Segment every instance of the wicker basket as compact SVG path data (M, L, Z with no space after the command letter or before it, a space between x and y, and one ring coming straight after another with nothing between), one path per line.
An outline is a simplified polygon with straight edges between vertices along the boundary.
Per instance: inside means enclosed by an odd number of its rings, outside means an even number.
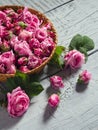
M45 15L38 11L34 9L28 8L29 11L33 14L37 15L40 20L43 20L43 25L47 23L50 23L51 25L51 31L55 32L54 33L54 39L53 39L55 44L54 49L52 51L50 56L39 66L34 69L31 70L26 73L29 74L39 73L49 61L52 57L56 48L57 40L57 34L55 29L52 23L51 22ZM11 8L15 10L20 9L24 9L24 7L23 6L11 5L7 5L3 6L0 6L0 10L3 10L7 8ZM5 81L7 78L14 77L14 74L1 74L0 72L0 82Z

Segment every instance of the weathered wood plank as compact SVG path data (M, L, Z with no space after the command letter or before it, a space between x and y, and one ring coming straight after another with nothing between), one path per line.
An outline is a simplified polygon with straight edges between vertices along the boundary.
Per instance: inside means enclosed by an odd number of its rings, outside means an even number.
M0 5L9 5L13 4L18 5L16 4L21 5L34 8L42 12L48 12L46 11L50 12L48 11L54 9L52 8L57 8L59 6L66 4L70 1L74 1L72 0L41 0L43 1L39 0L9 0L11 1L7 0L2 1L4 0L0 1Z
M98 17L98 9L97 4L98 6L98 1L89 0L91 1L85 0L85 2L81 0L79 1L77 0L72 2L67 5L61 6L63 7L58 8L51 12L47 13L47 15L51 20L54 24L57 30L58 34L59 44L66 45L66 44L68 45L70 40L75 34L79 33L85 35L87 35L94 39L96 46L96 48L98 48L98 44L97 43L98 39L97 35L98 31L98 23L97 25Z

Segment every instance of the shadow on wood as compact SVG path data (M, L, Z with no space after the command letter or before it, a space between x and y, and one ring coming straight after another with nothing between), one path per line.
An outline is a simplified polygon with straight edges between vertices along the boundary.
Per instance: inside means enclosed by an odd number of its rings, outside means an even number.
M81 84L77 83L76 86L76 91L82 93L80 92L84 92L87 88L88 84Z
M9 116L5 110L4 108L0 108L0 130L3 130L10 129L14 126L18 124L17 123L21 120L22 117L23 119L23 116L18 118L14 118L10 117Z
M54 108L50 106L47 104L47 105L44 112L43 119L44 124L45 123L51 119L53 117L55 116L53 116L57 108L58 107L54 107Z
M60 92L60 90L58 89L54 89L50 86L49 86L46 91L47 97L48 99L52 94L56 93L54 94L59 94Z

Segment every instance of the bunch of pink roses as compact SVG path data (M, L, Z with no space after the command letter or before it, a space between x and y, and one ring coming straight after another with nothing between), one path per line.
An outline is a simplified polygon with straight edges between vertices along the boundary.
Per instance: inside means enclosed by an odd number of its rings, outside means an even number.
M16 11L10 8L0 11L0 73L6 74L4 73L13 74L17 71L15 70L18 69L23 72L28 72L28 71L37 67L43 63L50 55L54 47L53 34L53 32L51 32L51 25L49 24L43 25L43 21L39 19L36 15L32 14L26 7L23 9L19 9Z

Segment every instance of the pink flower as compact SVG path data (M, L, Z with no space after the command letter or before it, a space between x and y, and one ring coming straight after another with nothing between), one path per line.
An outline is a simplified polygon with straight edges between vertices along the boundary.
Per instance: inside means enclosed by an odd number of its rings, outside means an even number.
M14 51L7 51L9 52L4 52L1 56L2 61L3 60L7 60L8 59L11 65L12 64L13 64L15 60L15 56L13 52Z
M19 40L19 43L14 45L14 49L16 53L18 53L19 56L27 56L32 55L32 51L31 51L27 42L25 41L20 42Z
M48 100L48 104L52 107L54 107L58 106L58 105L60 101L60 97L56 94L52 94L49 98Z
M5 20L6 18L6 14L2 11L0 11L0 20Z
M7 51L10 49L10 46L8 41L4 40L4 41L0 43L0 47L2 51L2 52Z
M30 49L32 50L36 48L40 48L40 43L36 38L32 38L30 42L29 43Z
M41 59L33 55L29 57L28 60L28 68L31 69L38 67L40 64L41 66L42 60Z
M47 37L47 33L46 29L40 28L36 30L36 32L35 36L40 42L46 39Z
M28 60L27 57L22 57L18 59L18 65L26 65Z
M20 32L19 37L20 40L24 40L25 41L26 40L27 41L32 38L32 32L31 32L24 30Z
M65 58L65 64L68 65L73 69L75 69L80 68L85 61L85 59L84 54L83 54L76 50L73 50L69 52L65 55L64 60Z
M8 35L8 32L4 26L0 26L0 37L3 38Z
M11 92L13 93L7 93L8 104L7 109L8 112L10 116L14 117L18 117L23 115L27 110L29 106L30 102L30 100L27 94L22 90L20 89L22 88L18 87Z
M24 66L20 66L19 70L24 73L29 71L28 67L26 65Z
M33 14L29 11L28 12L28 8L26 6L23 11L23 15L22 20L27 23L30 24L32 25L30 26L33 26L38 27L40 24L40 22L37 16Z
M50 77L50 82L53 88L57 89L65 87L64 86L64 84L62 78L59 76L54 76Z
M91 79L91 73L90 73L86 70L84 70L79 76L78 82L81 83L81 82L87 84L88 84Z
M36 56L41 58L44 54L42 49L40 48L35 48L34 51L34 53Z
M8 70L5 72L8 74L15 74L16 73L16 69L14 64L12 64Z
M15 62L15 57L12 51L8 51L10 52L4 52L4 53L0 55L0 73L11 73L11 74L16 72L15 67L14 65L13 67L14 60Z
M19 41L17 36L13 36L10 41L10 44L12 48L16 45L14 44L17 44L21 42Z
M47 38L43 41L42 41L40 45L42 47L40 47L43 51L44 52L44 56L46 56L46 57L50 55L54 47L54 43L52 38L48 37L50 38Z

